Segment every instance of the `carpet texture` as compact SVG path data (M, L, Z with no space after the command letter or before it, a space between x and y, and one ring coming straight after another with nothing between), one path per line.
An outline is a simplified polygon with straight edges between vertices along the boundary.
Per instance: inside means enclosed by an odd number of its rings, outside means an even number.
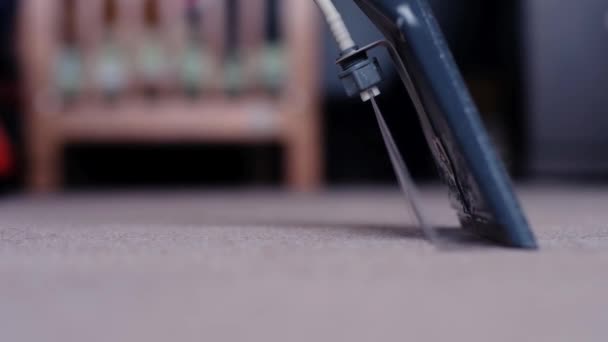
M440 252L428 244L415 226L404 201L396 191L340 191L314 195L300 195L265 192L166 192L79 194L40 198L15 197L0 201L0 341L448 341L608 341L608 189L537 187L521 189L520 197L540 243L540 252L525 252L487 246L455 228L457 221L441 191L432 188L422 192L425 210L444 237L457 242L459 247Z

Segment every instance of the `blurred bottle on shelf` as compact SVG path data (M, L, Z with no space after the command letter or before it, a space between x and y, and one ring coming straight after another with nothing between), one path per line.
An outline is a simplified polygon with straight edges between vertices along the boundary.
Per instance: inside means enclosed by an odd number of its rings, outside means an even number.
M260 77L260 81L267 90L274 94L280 92L281 86L283 83L286 66L285 65L285 55L283 47L279 42L268 42L264 47L261 53Z
M98 57L96 75L96 81L104 99L109 102L115 102L126 90L128 77L127 65L123 50L120 46L116 31L118 23L118 8L116 0L104 0L103 26L104 34L102 46Z
M79 95L82 88L82 56L78 44L76 25L75 4L75 0L63 0L63 17L61 21L61 39L62 43L56 63L56 74L55 79L60 98L65 103L70 103L76 100Z
M168 62L162 38L159 2L155 0L146 0L144 8L144 34L142 38L142 44L139 53L139 72L145 96L149 98L155 98L162 92L164 82L168 79Z
M229 95L236 96L242 92L243 85L243 68L241 63L241 59L239 55L236 51L232 51L227 57L224 65L225 77L225 83L226 91Z

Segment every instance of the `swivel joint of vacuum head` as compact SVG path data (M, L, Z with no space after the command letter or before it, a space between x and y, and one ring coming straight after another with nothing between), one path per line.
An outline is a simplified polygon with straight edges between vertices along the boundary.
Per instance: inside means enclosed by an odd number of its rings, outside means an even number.
M370 58L365 51L359 51L356 47L339 59L338 63L341 67L343 71L338 75L349 97L360 95L362 100L367 103L372 97L377 97L380 93L378 85L382 80L382 72L379 64L377 58Z

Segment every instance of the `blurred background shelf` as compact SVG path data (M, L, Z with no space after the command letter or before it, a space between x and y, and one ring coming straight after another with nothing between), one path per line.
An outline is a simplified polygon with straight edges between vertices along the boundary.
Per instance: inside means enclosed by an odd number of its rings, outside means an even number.
M318 25L314 3L295 0L280 1L252 0L243 1L187 0L65 0L61 1L25 0L21 2L21 57L27 101L26 137L30 172L26 180L31 190L39 192L57 190L62 186L64 146L83 143L168 143L189 142L210 144L231 143L245 144L278 143L283 154L283 178L286 185L297 190L313 190L321 184L322 160L319 128Z
M336 72L336 46L327 29L314 18L317 9L306 1L280 0L203 0L203 14L186 16L183 9L196 1L156 1L159 11L148 21L145 0L119 1L110 11L102 0L6 0L0 2L0 120L10 139L16 166L10 177L0 178L0 188L22 189L25 183L31 189L37 165L51 165L48 153L56 155L57 172L55 189L70 190L134 187L262 186L299 188L304 174L327 186L394 184L394 175L370 108L358 100L346 98ZM429 0L494 142L516 180L605 180L608 174L606 95L607 82L607 3L601 0L584 0L575 4L539 1ZM379 102L417 182L437 180L415 113L400 82L392 76L389 59L380 52L379 57L387 76ZM170 45L161 51L173 62L161 90L147 91L140 66L143 48L160 42ZM112 71L117 51L122 51L127 75L121 97L109 104L99 86L98 56L106 56L106 68ZM351 0L334 0L359 43L369 42L381 36ZM238 118L221 118L252 98L277 115L276 119L240 113ZM35 135L52 135L43 129L65 121L70 122L71 131L72 138L37 139ZM162 119L143 114L166 111L163 115L176 115L198 105L195 114L206 118ZM142 110L139 128L123 128L122 113ZM79 119L78 110L97 113L105 119ZM258 126L238 132L223 125L231 127L253 122ZM188 126L179 135L159 127ZM202 28L199 35L189 34L197 19ZM85 93L70 99L70 86ZM197 60L213 66L202 73ZM205 53L188 41L204 42ZM58 78L58 64L64 64L62 82ZM100 134L92 128L112 126ZM103 26L113 27L114 33L104 32ZM34 158L34 146L38 146L40 156ZM59 10L72 3L73 11ZM72 12L75 20L62 20ZM140 19L126 20L135 13ZM170 30L154 29L168 25Z
M284 116L285 110L281 111L279 106L273 100L252 99L233 101L212 100L197 102L174 100L164 100L156 104L143 101L131 101L116 106L92 105L76 106L53 118L46 124L66 141L92 141L101 142L115 140L127 142L135 141L176 142L182 141L191 142L228 141L249 142L282 140L282 135L287 129Z

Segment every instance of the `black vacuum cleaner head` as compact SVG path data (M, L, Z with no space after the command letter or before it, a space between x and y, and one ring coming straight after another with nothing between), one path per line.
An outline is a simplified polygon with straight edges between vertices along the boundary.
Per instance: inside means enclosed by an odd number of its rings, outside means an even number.
M462 226L481 236L506 246L533 249L537 247L535 238L515 196L507 174L492 147L479 115L429 6L426 0L353 0L377 27L394 47L395 56L405 68L397 68L403 81L414 89L408 89L415 103L420 103L418 113L425 136L442 177L448 186L453 205L457 210Z

